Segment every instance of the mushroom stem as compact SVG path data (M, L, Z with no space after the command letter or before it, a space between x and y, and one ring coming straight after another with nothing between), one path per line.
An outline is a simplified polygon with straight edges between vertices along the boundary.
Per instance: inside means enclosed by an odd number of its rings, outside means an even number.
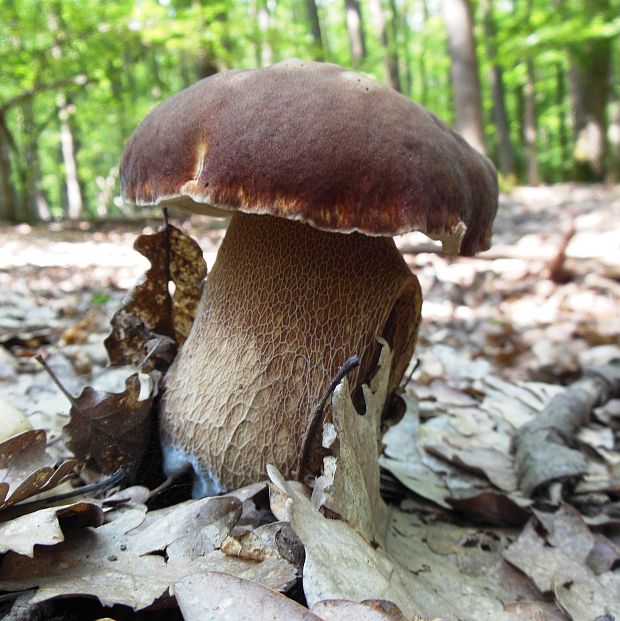
M338 369L350 355L357 354L362 362L349 378L353 390L370 379L380 351L376 336L384 337L393 351L390 392L397 389L413 350L420 318L421 296L418 280L409 270L391 238L324 232L302 223L274 217L234 213L216 261L208 277L192 331L167 375L159 413L166 474L171 475L190 464L198 476L193 495L214 494L263 479L267 463L275 465L285 476L294 476L299 464L305 432L313 410Z

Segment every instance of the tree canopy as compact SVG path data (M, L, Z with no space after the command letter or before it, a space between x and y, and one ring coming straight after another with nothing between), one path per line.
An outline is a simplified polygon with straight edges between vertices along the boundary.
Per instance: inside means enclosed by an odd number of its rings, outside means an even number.
M15 221L131 213L119 197L118 164L124 143L134 127L160 100L201 78L226 69L262 66L290 57L324 60L358 69L398 89L462 130L460 83L471 90L472 80L458 69L463 54L471 53L477 76L483 148L499 167L504 183L620 179L620 0L272 0L117 0L0 0L0 61L4 72L0 87L0 219ZM472 19L449 25L457 10L467 11Z

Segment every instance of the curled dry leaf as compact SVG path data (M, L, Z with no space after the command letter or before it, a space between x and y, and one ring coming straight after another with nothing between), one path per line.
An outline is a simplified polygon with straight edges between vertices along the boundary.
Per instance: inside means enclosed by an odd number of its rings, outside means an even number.
M316 479L311 500L316 508L324 507L341 516L368 541L383 542L387 526L388 509L380 495L379 451L381 432L381 419L383 407L386 402L391 364L391 354L387 343L380 339L382 348L376 372L370 386L364 385L363 392L366 408L365 415L359 415L351 399L347 379L343 379L334 391L331 410L332 424L326 423L323 435L323 446L332 451L332 455L324 458L322 475Z
M320 617L294 601L267 587L239 577L218 571L209 571L204 574L188 576L174 585L174 592L185 621L254 621L258 619L284 619L292 621L320 621Z
M207 268L198 244L174 226L166 225L158 232L151 235L140 235L135 242L133 247L150 261L151 266L139 283L127 295L123 306L112 318L112 332L104 342L112 364L131 364L146 371L155 368L162 370L172 361L176 348L181 346L189 333L195 314ZM174 292L171 296L169 283L174 284ZM141 367L147 355L150 362Z
M80 502L70 505L52 507L27 514L0 524L0 554L12 551L32 558L35 545L53 545L63 541L65 530L88 526L96 527L103 524L104 518L103 512L100 507L92 503Z
M128 377L125 384L125 390L121 393L109 393L88 387L74 400L70 412L70 421L63 429L66 444L79 459L103 473L110 474L122 467L130 472L139 466L147 446L150 431L152 403L157 393L159 376L157 371L148 376L135 374ZM147 384L148 394L142 400L143 382Z
M0 444L0 510L46 490L53 488L72 476L74 467L78 464L76 460L68 460L55 467L51 458L46 451L46 433L41 430L31 430L19 434L8 439Z
M470 546L470 536L464 541L462 530L448 523L426 524L417 518L393 508L384 549L374 548L342 520L328 519L315 509L299 488L286 482L274 468L267 467L273 484L287 500L284 504L291 525L305 547L306 557L303 572L303 585L306 598L311 607L324 599L342 599L361 601L372 598L389 600L398 606L406 617L492 619L496 621L516 621L519 617L506 610L504 602L531 599L533 611L542 599L529 582L502 559L498 551L486 545ZM442 555L433 551L427 542L434 530L435 541L442 532L454 539L454 530L459 531L457 553ZM501 534L494 534L492 540L502 543Z

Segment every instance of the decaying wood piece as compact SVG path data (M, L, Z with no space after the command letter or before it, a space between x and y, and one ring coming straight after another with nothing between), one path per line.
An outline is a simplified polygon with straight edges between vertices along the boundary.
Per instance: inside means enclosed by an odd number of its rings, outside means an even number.
M563 392L555 396L535 419L521 427L516 434L513 446L521 491L530 496L540 485L557 480L563 480L582 475L587 471L587 463L585 457L571 446L574 442L574 436L579 428L588 423L593 409L620 395L620 360L616 359L607 364L589 368L584 371L583 377L571 385Z

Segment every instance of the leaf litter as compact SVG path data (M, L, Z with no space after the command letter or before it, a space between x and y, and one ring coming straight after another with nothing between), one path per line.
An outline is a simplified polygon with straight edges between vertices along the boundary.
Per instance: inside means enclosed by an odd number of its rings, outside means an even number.
M408 410L402 422L381 439L383 493L389 489L389 505L377 502L375 475L366 460L355 464L360 445L370 452L369 420L352 422L343 387L324 438L332 448L323 472L324 481L312 493L293 482L272 485L272 514L291 519L292 529L274 519L259 490L241 498L242 516L214 548L200 539L193 545L183 542L181 515L197 515L184 505L146 510L144 487L138 495L123 489L106 509L106 525L77 521L75 531L66 529L57 517L65 541L46 543L26 536L22 550L32 551L33 558L10 551L1 559L0 572L23 566L23 585L37 575L37 601L82 590L113 604L118 599L137 609L147 600L169 601L175 586L197 574L184 574L202 562L199 571L226 571L255 579L245 571L251 566L263 582L277 589L290 589L303 566L302 586L316 616L332 607L359 610L360 602L374 598L406 618L589 619L617 614L620 400L612 399L594 409L591 419L562 440L584 460L583 474L546 481L532 489L522 486L514 451L516 430L538 418L553 398L579 379L584 368L609 362L620 355L617 339L619 297L613 254L603 248L620 229L620 196L614 188L573 188L572 185L526 190L504 197L496 228L496 246L476 259L453 259L424 252L406 255L425 292L425 317L416 354L422 361L404 395ZM106 322L120 305L121 292L145 265L104 267L110 252L94 265L78 269L54 265L55 258L36 268L21 261L16 228L0 283L0 398L19 408L35 428L45 428L53 467L71 455L59 435L70 404L28 356L51 352L57 375L73 395L99 375L104 380ZM128 345L118 363L133 365L135 371L165 370L182 329L147 327L139 313L125 312L124 332L116 339ZM138 571L136 557L155 570L151 582L139 594L104 587L108 570L111 584L120 585L118 565L102 553L113 542L126 546L142 537L141 557L128 547L131 559L125 578ZM562 285L551 279L550 261L556 256L565 226L557 218L569 216L576 225L561 265L569 280ZM210 258L221 236L221 230L189 223ZM349 507L343 473L361 472L363 494ZM160 260L153 292L170 298L169 274ZM97 544L89 550L101 562L80 568L78 560L97 535ZM48 542L60 536L54 523L54 508L41 513L42 523L50 523ZM62 575L45 583L60 563L76 572L63 588ZM369 527L353 508L370 505L376 509ZM238 607L254 606L256 596L241 594L246 586L240 579ZM122 394L128 372L118 374L120 384L98 390ZM92 283L106 283L93 307ZM401 249L416 248L409 235L397 241ZM128 297L155 308L146 293ZM546 554L552 559L542 573L536 562ZM83 582L91 570L96 584L89 592ZM135 338L127 338L131 326L141 327ZM567 566L576 563L574 574L565 580ZM550 210L548 204L563 203L562 210ZM0 521L0 527L13 524L18 518ZM148 531L159 544L145 543Z

